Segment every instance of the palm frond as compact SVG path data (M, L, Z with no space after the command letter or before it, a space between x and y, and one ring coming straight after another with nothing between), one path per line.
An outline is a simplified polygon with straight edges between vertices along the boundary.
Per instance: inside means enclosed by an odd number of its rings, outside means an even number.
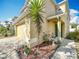
M45 13L43 10L43 9L45 6L45 0L30 0L30 2L28 8L28 12L27 16L31 17L32 21L34 21L35 22L37 27L38 33L40 33L41 28L41 24L43 21L42 17L43 19L43 15L41 14Z

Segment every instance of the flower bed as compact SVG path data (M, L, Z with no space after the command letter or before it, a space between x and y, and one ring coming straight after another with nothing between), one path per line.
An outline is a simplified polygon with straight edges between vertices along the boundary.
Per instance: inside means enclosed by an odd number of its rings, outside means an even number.
M20 56L19 54L20 58L21 59L44 59L42 58L47 59L49 59L50 56L53 55L57 47L57 45L52 45L52 43L51 42L47 43L46 44L45 42L41 44L32 48L31 49L30 54L26 55L24 54L23 49L20 49ZM39 48L39 54L36 55L35 53L38 46Z

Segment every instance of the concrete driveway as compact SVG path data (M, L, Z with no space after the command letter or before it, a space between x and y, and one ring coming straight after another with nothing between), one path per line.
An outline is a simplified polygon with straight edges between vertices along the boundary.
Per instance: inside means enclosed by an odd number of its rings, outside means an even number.
M6 38L0 39L0 59L19 59L18 55L15 49L16 49L16 44L18 44L17 38L15 37L10 37Z

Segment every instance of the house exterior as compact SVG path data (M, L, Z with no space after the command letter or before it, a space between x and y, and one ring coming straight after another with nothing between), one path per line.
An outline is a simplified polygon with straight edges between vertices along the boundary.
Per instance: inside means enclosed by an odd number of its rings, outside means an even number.
M79 33L79 27L78 23L76 27L73 27L70 23L69 28L69 32L73 32L78 31Z
M66 36L69 31L69 17L68 2L66 0L61 2L58 4L56 4L55 0L46 0L45 9L44 7L45 14L43 14L44 18L43 19L44 22L40 25L42 25L42 30L41 30L39 43L43 42L43 39L44 33L56 36L56 38L59 34L61 37L66 37ZM20 40L24 40L26 42L27 46L32 47L38 44L37 40L38 41L37 37L38 39L38 34L37 36L38 33L36 29L35 23L30 19L32 18L29 18L26 16L28 11L27 4L28 3L29 3L29 0L28 1L28 2L25 2L25 4L22 9L21 12L20 16L18 16L18 17L15 22L14 21L16 31L16 35L19 39ZM59 28L60 32L58 32L58 28L57 25L58 23L62 24L60 26L60 30ZM60 22L57 21L60 20Z

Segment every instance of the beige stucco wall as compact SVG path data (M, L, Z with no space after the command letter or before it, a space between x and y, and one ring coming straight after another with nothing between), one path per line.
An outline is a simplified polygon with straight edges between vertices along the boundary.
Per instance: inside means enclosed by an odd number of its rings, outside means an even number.
M29 48L30 47L29 43L30 44L29 42L30 38L30 21L29 23L30 20L28 18L24 17L25 18L21 18L23 19L17 23L16 24L16 35L19 40L23 40L21 41L25 43L22 44L26 44Z
M52 35L52 32L55 36L55 23L51 21L49 22L48 23L48 34Z
M35 22L31 21L31 23L30 26L31 24L30 31L30 35L31 39L30 37L30 43L31 47L32 47L38 44L39 42L39 44L43 42L43 37L42 39L43 35L43 32L47 32L43 30L47 29L45 25L46 25L45 22L40 25L42 26L41 31L39 37L39 41L38 38L38 34L37 27Z
M60 8L61 8L63 12L66 12L66 7L65 3L61 5L60 4Z
M61 20L63 21L64 25L64 34L63 34L65 38L66 36L69 31L69 18L67 17L70 17L66 14L65 14L61 16Z
M55 10L56 12L55 5L53 2L54 1L49 0L45 0L46 5L45 3L44 13L45 12L44 16L46 17L50 16L55 15Z
M64 23L64 28L65 26L64 31L64 37L66 37L66 36L69 31L69 24L70 20L68 19L70 19L69 15L68 2L69 1L64 1L64 2L59 5L59 6L62 10L64 13L65 14L61 16L61 19Z
M59 4L59 6L63 12L68 12L68 7L67 3L69 2L65 1L63 3Z
M30 30L30 42L29 40L30 43L31 48L32 47L38 44L38 38L37 29L35 24L31 19L31 22L30 27L31 25Z
M26 32L25 33L26 29L26 25L24 24L20 24L22 25L18 25L16 26L17 30L17 37L21 38L21 40L24 36ZM23 36L23 34L24 34L24 35Z
M26 27L24 19L16 23L16 34L18 38L22 39L23 34L26 29Z
M65 34L65 25L66 24L62 23L62 30L61 28L62 32L62 37L63 37L67 36Z

